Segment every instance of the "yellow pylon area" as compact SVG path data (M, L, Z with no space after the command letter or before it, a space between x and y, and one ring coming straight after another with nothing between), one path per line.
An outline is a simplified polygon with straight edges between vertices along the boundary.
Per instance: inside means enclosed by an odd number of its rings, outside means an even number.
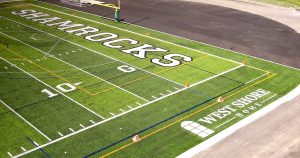
M221 103L225 101L224 100L222 97L219 97L217 100L217 102Z
M185 82L184 86L185 84L185 87L189 87L190 86L189 82Z
M149 33L147 32L144 34L147 36L149 36Z
M141 139L139 135L135 135L132 139L133 142L137 142L141 140Z
M244 65L248 65L248 60L246 58L243 62Z
M270 72L267 73L268 76L272 76L272 73Z

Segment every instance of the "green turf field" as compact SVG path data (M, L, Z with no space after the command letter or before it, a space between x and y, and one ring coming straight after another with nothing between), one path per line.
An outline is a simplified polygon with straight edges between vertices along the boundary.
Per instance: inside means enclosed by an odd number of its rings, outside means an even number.
M0 3L0 118L1 126L0 157L101 157L165 157L173 157L202 142L237 122L261 109L290 91L300 83L300 74L299 70L272 63L219 48L124 23L118 23L89 14L44 3L32 1L16 2ZM181 127L183 121L191 121L196 122L214 131L202 137L200 133L191 132ZM256 94L255 101L242 105L234 105L233 102L251 94ZM132 142L131 138L138 133L142 140L136 143ZM100 29L94 32L85 32L78 29L89 26L87 30ZM226 100L221 103L215 101L221 97ZM258 97L257 93L266 93ZM72 23L61 23L65 21L71 21Z

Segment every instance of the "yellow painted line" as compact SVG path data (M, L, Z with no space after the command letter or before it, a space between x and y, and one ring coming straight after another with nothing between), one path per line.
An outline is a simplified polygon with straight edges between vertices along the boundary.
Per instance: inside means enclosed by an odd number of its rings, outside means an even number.
M12 60L15 61L13 60L19 61L17 60L23 61L27 59L6 59L8 60Z
M169 127L181 121L193 116L198 113L211 107L219 103L217 102L215 102L193 113L186 116L171 123L153 132L148 134L143 137L141 137L141 141L155 134L160 132ZM266 80L271 78L277 74L271 73L268 77L256 82L251 85L240 90L224 98L225 100L229 98L246 90ZM102 156L100 156L100 158L104 158L113 154L119 151L124 149L125 148L134 144L136 144L133 142L131 142L127 144Z

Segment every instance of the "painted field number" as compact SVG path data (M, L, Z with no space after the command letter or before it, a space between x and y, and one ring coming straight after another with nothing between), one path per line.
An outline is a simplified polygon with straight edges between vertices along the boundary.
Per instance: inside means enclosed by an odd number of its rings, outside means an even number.
M57 96L58 94L53 93L47 89L44 89L40 92L48 94L48 97L51 98Z
M117 67L118 70L128 73L135 71L136 69L132 67L126 65L122 65L122 66Z
M63 83L56 86L56 88L62 92L66 93L76 90L76 87L73 85L69 83ZM48 95L49 99L50 98L54 97L58 95L57 93L54 93L47 89L44 89L40 92L45 93ZM76 83L75 85L77 85Z

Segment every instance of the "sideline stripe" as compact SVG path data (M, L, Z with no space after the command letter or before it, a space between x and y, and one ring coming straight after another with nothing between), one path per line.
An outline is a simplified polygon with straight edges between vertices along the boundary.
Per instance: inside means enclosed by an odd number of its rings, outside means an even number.
M167 125L151 133L146 135L143 137L141 137L141 140L145 139L155 134L160 132L169 127L181 121L193 116L198 113L219 103L217 102L215 102L205 107L204 108L197 111L182 118L175 121L174 122ZM235 95L252 87L272 77L276 75L277 74L272 74L266 78L254 83L251 85L242 89L242 90L236 92L224 98L225 99L227 99ZM131 142L127 144L118 148L117 149L102 156L99 158L104 158L113 154L125 148L134 144L136 144L133 142Z
M12 63L1 57L0 58L1 59L12 65L19 70L30 76L38 81L42 83L51 89L65 97L77 104L83 108L94 114L102 119L105 118L101 116L88 108L84 106L78 102L67 96L61 92L50 86L44 82L32 75L20 68L12 64Z
M47 135L42 132L28 121L19 114L13 109L4 102L1 100L0 101L3 105L4 105L10 110L14 113L29 125L42 135L49 141L51 141L51 140Z

